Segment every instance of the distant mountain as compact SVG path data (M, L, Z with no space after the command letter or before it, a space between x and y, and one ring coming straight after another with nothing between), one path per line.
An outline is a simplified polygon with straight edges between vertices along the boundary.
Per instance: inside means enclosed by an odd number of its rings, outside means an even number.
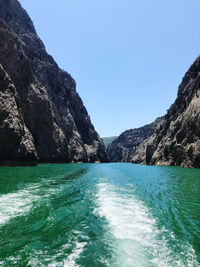
M118 136L114 136L110 137L102 137L105 147L107 148L109 144L113 142L117 137Z
M81 99L76 91L76 84L73 78L66 72L60 69L52 57L46 51L44 45L37 35L32 22L28 15L17 0L0 0L0 164L16 164L21 161L24 164L32 162L93 162L97 161L104 162L108 160L104 145L102 141L92 125L86 109Z
M152 123L139 128L133 129L128 130L124 132L110 144L107 148L108 155L110 159L110 161L115 162L131 162L132 159L138 146L147 138L152 134L161 122L162 121L162 117L161 117L157 119Z
M145 164L166 165L180 166L185 167L193 167L200 168L200 57L198 57L189 69L183 78L178 90L178 97L168 111L161 125L152 135L139 146L132 160L133 162Z

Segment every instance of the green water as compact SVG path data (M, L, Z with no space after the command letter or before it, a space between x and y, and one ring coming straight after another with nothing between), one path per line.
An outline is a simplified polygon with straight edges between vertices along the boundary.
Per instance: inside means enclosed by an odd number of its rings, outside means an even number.
M148 266L200 266L200 170L190 169L184 169L176 167L162 167L144 166L129 164L116 164L50 164L33 167L0 168L0 266L42 266L57 267L61 266L70 267L74 266L97 267L110 266L115 267Z

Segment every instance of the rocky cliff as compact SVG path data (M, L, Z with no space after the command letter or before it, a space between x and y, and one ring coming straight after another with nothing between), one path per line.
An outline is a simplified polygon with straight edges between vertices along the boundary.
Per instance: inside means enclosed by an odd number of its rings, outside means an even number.
M166 165L170 165L186 167L193 167L200 168L200 57L198 57L185 75L179 87L177 99L175 101L164 118L163 122L153 135L143 142L138 148L132 160L133 162L145 164Z
M48 55L42 42L37 35L32 22L26 12L21 6L17 0L0 0L0 163L3 164L21 162L26 163L38 161L41 162L92 162L99 161L103 162L108 160L106 152L102 141L99 137L91 123L90 119L81 99L76 91L76 85L74 79L66 72L60 69L52 57Z
M136 129L131 129L124 132L109 145L107 149L108 155L111 161L114 162L131 162L136 150L140 144L152 134L158 126L162 120L162 117L161 117L157 119L152 123Z

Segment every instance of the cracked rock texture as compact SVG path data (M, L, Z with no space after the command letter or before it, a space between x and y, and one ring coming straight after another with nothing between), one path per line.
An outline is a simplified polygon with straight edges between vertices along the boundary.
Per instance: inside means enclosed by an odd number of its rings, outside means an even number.
M18 162L26 163L35 162L93 162L98 161L102 162L109 161L102 141L99 137L91 123L90 119L81 99L76 91L76 85L74 79L66 72L60 69L54 60L46 51L44 45L37 35L32 22L26 12L21 6L17 0L0 0L0 164L14 164Z
M175 101L168 111L161 125L152 135L139 146L132 160L135 163L159 165L167 165L200 168L200 57L198 57L186 73L179 87L177 99Z

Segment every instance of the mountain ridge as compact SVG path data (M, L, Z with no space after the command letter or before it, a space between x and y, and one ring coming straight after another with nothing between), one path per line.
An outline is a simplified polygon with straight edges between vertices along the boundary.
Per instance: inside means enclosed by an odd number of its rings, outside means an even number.
M142 128L126 131L119 136L122 140L121 145L119 139L116 139L107 149L111 161L131 162L135 163L151 165L162 165L200 168L200 57L197 57L184 76L178 89L177 98L168 110L166 115L162 118L160 122L149 135L148 129ZM144 129L148 132L139 136L138 130Z
M66 72L59 68L57 64L52 57L46 51L43 43L37 35L33 24L26 11L22 8L20 3L16 0L0 0L0 73L1 77L0 82L0 138L0 162L28 162L32 161L41 162L107 162L108 158L102 141L92 125L88 114L79 95L76 91L76 84L74 79Z
M180 85L179 85L177 97L174 103L172 104L164 118L163 125L144 143L138 149L132 160L134 163L138 163L154 165L165 165L200 168L200 57L197 57L184 76Z

